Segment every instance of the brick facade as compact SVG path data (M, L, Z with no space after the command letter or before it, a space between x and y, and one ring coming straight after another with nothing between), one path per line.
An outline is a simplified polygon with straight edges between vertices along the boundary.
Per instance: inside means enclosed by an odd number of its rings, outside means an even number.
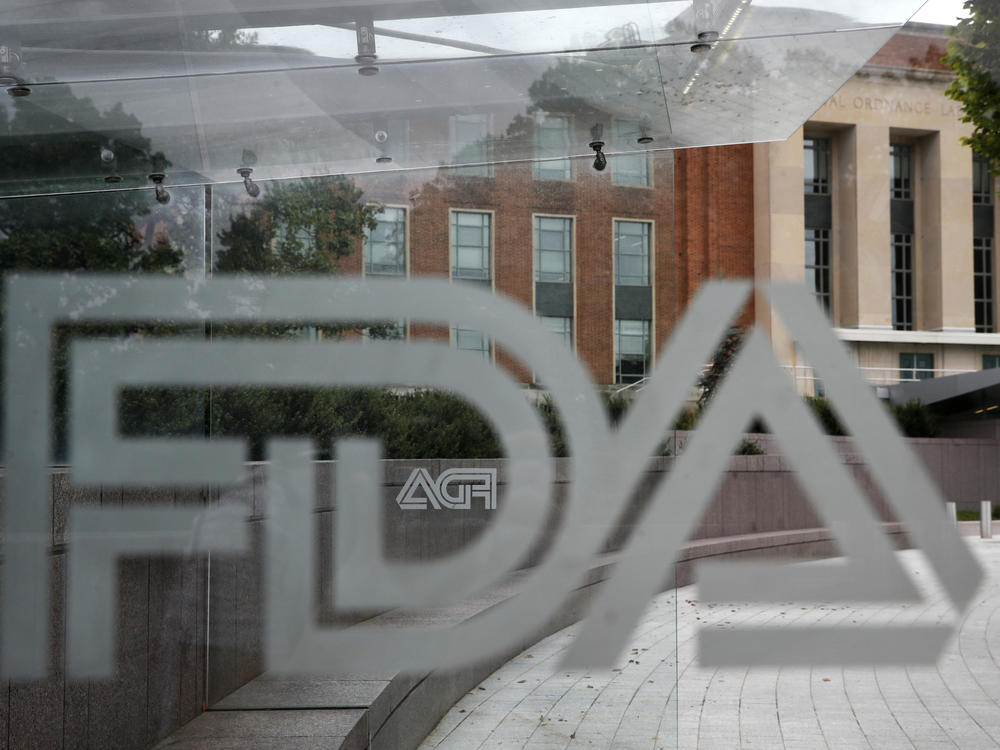
M573 160L571 181L536 180L531 163L495 164L489 177L464 176L448 170L361 176L355 179L369 200L408 207L410 274L449 277L451 209L493 212L494 245L492 262L494 290L532 308L534 304L534 214L550 214L574 218L574 277L575 311L573 322L576 353L597 383L615 382L614 343L615 299L614 266L614 219L652 221L652 344L654 360L702 280L719 276L753 277L752 150L747 146L657 152L650 157L650 187L614 185L615 158L604 173L592 170L590 158ZM532 379L530 370L513 362L503 351L497 351L497 361L525 383ZM448 339L446 329L411 325L410 336ZM360 257L343 262L344 271L361 272Z

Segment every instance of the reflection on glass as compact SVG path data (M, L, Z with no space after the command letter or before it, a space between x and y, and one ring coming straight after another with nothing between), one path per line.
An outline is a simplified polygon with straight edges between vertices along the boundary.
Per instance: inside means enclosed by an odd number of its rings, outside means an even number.
M571 118L565 115L545 114L537 114L534 120L534 158L540 160L535 163L535 179L566 180L572 179L571 160L552 158L573 152L570 137Z
M455 167L455 174L488 177L491 173L491 167L486 162L490 160L489 145L489 115L485 113L453 114L449 119L451 143L452 162L456 164L470 164L470 166Z
M376 226L372 228L366 228L364 248L365 274L406 276L406 208L388 207L382 208L375 216Z
M644 187L650 186L649 156L645 153L625 153L616 155L610 160L614 184ZM613 145L616 150L631 151L639 145L638 139L643 137L645 130L641 127L639 122L616 119L613 124L614 136Z
M17 271L114 272L152 273L199 278L205 274L204 237L204 188L185 188L172 191L170 204L156 203L151 192L126 191L52 197L0 199L0 274ZM202 433L204 428L203 394L151 388L134 388L123 392L121 428L127 435L139 433L168 435ZM91 325L59 327L55 334L53 370L55 385L53 424L54 461L66 461L66 401L68 346L72 337L81 335L121 337L123 342L149 335L174 336L202 336L202 327L177 326L166 321L129 326ZM71 143L50 143L45 147L57 153L74 151Z

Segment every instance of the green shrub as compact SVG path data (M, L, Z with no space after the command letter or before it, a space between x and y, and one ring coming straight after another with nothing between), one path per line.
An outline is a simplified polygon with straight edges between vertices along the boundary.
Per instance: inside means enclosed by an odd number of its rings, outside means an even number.
M603 391L603 397L604 403L609 415L612 424L617 426L632 402L628 398L608 391Z
M830 402L824 397L806 397L806 401L813 411L827 435L841 436L846 435L846 431L844 430L831 406Z
M757 441L750 438L744 438L733 454L736 455L765 455L766 452L763 448Z
M695 406L691 406L686 408L676 419L672 428L674 430L694 430L702 411Z
M564 457L568 455L562 424L558 417L558 413L550 397L546 396L544 400L540 401L537 405L538 410L549 435L551 452L554 457Z
M908 437L936 437L938 433L937 420L926 405L919 399L912 399L904 404L888 404L889 411L895 419L902 433Z

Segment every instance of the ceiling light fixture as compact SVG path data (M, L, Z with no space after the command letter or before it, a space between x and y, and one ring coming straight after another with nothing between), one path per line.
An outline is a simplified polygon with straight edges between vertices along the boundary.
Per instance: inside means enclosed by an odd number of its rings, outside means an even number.
M257 198L260 194L261 190L259 185L258 185L252 180L251 176L253 172L253 168L244 166L237 169L237 172L243 179L244 186L248 195L252 198Z
M358 71L361 76L375 76L380 70L375 64L377 57L373 15L368 13L356 19L355 24L358 51L355 60L359 65Z
M148 177L154 184L156 199L158 203L165 205L169 203L171 199L171 197L163 183L165 177L164 173L156 172L148 175Z
M605 144L603 140L603 125L597 122L591 129L591 134L592 140L589 144L589 147L594 150L596 155L593 164L593 168L598 171L603 171L607 165L607 160L602 150Z

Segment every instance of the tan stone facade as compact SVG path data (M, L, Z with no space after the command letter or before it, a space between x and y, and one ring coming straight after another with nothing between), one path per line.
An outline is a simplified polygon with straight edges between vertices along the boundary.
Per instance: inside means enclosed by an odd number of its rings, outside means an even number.
M944 95L952 77L940 63L947 34L943 27L909 26L901 32L787 141L754 146L755 274L758 280L815 282L810 271L807 279L804 236L809 222L805 193L804 140L819 138L830 146L829 227L830 315L839 334L853 349L858 363L873 381L890 383L907 376L908 355L932 355L920 365L931 363L936 375L982 368L984 354L1000 354L1000 333L978 332L974 299L973 153L960 140L972 127L960 121L958 105ZM892 147L904 146L912 159L912 218L896 204L891 188ZM902 325L893 299L900 282L893 272L901 267L893 243L909 243L912 325ZM811 372L758 298L759 317L764 324L775 329L776 348L783 361L797 367L803 390L812 392ZM992 268L989 292L994 306L990 327L996 331L996 271ZM995 267L995 234L991 234L993 259Z

